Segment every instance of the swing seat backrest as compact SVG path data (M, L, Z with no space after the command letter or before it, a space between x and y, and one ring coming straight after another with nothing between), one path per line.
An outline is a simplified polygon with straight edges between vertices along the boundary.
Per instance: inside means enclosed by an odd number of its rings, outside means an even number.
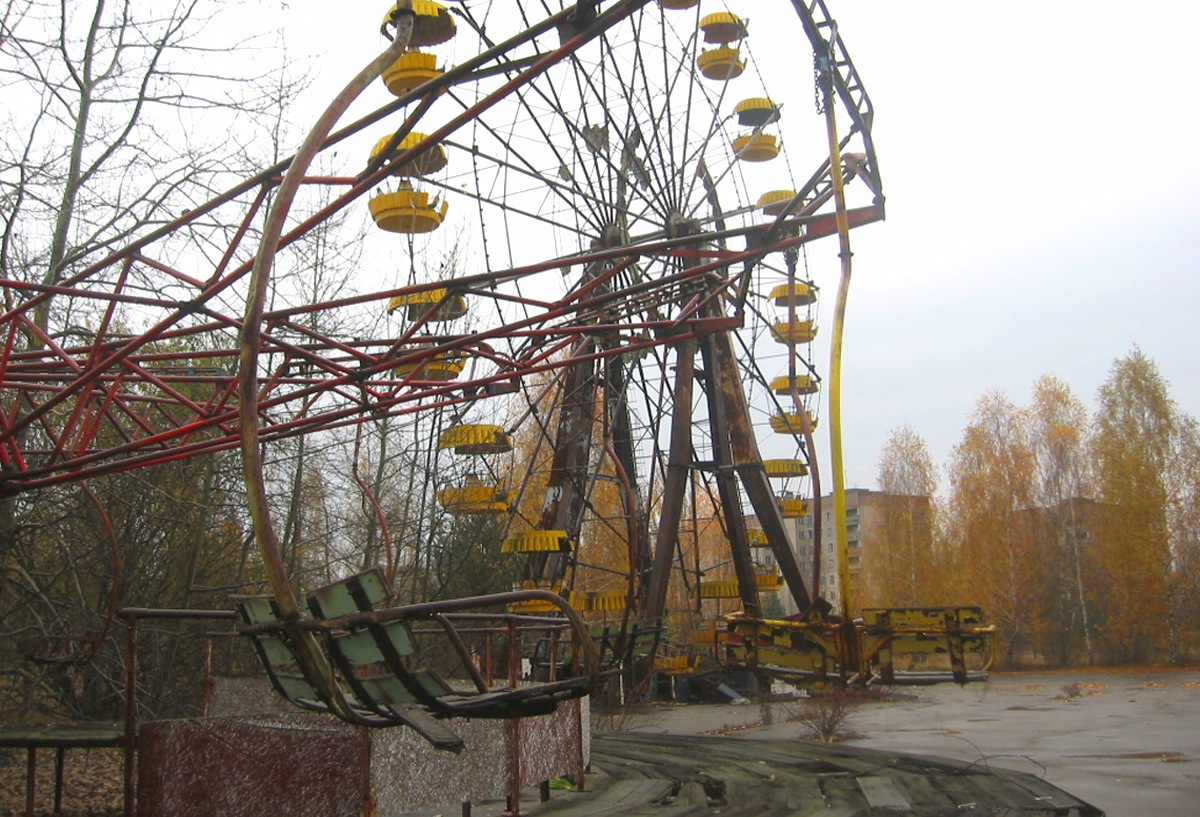
M266 669L273 687L284 697L297 706L316 711L327 711L327 707L314 688L303 675L291 647L282 635L266 634L248 636L256 653ZM279 621L278 611L274 598L269 596L245 596L233 598L236 611L244 624L260 624L275 623Z

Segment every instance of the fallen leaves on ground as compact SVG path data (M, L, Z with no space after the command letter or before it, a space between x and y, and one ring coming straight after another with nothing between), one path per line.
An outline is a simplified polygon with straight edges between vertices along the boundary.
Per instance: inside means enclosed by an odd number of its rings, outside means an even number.
M65 752L62 811L63 817L114 817L122 813L123 794L122 749L103 748L99 749L72 749ZM20 749L0 750L0 817L14 817L25 814L26 794L27 752ZM53 815L55 751L51 749L39 749L36 756L35 813L39 817Z

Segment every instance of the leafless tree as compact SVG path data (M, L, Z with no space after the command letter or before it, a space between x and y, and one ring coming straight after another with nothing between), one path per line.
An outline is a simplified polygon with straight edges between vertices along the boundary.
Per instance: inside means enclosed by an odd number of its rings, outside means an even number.
M0 13L0 84L7 114L0 127L0 265L5 311L52 288L114 249L162 225L273 159L255 124L265 111L277 111L292 87L274 40L242 39L237 5L217 0L180 0L163 5L121 0L13 0ZM80 501L77 489L47 490L36 496L0 499L0 628L8 636L3 663L11 668L22 648L58 630L93 626L112 610L104 593L118 567L104 556L109 538L96 514L107 513L123 551L119 574L123 603L184 606L238 576L242 536L234 473L226 457L174 465L109 481L96 493L104 512ZM110 713L114 667L97 662L87 679L53 662L23 678L35 699L70 715L94 717ZM88 299L57 296L43 301L33 313L33 326L16 343L40 349L42 338L85 340L96 324ZM205 252L193 229L178 251ZM228 225L200 225L218 236Z

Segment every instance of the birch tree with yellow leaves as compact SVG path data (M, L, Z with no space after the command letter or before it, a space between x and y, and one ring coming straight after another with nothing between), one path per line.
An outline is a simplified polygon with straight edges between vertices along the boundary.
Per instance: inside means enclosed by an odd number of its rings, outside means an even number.
M937 487L937 469L924 439L910 426L900 426L890 432L878 462L878 486L883 495L878 513L871 516L870 529L861 533L874 544L862 552L863 605L891 607L923 606L945 602L935 543L936 524L934 498Z
M958 557L957 577L962 584L961 601L982 605L1000 630L997 648L1006 663L1012 665L1019 651L1028 647L1032 636L1029 613L1042 560L1032 547L1030 517L1023 512L1031 507L1035 458L1028 442L1027 415L1000 392L990 392L979 399L961 441L953 451L949 473L951 486L949 535Z
M1042 562L1041 580L1035 584L1040 596L1035 600L1030 623L1038 650L1050 662L1067 666L1081 650L1088 664L1094 661L1093 631L1095 614L1090 608L1088 588L1096 588L1095 561L1088 552L1089 526L1094 510L1085 502L1090 493L1087 450L1088 418L1087 409L1063 380L1047 373L1035 383L1029 412L1028 429L1035 470L1033 492L1034 547Z
M1172 501L1170 475L1178 469L1173 445L1179 432L1178 412L1168 393L1168 387L1154 363L1137 347L1126 357L1115 361L1099 391L1090 450L1096 473L1097 497L1111 509L1109 523L1096 543L1095 552L1104 583L1091 591L1102 616L1096 631L1110 657L1117 662L1143 662L1165 654L1177 655L1179 640L1178 610L1171 609L1173 561L1169 524Z

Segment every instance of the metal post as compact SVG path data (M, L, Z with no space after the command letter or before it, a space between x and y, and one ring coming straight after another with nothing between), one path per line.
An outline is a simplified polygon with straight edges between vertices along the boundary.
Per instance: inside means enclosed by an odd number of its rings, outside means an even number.
M34 794L36 782L36 748L30 745L27 749L26 799L26 817L33 817L34 813Z
M360 807L363 815L374 813L371 783L371 743L370 730L365 727L359 727L360 741Z
M134 817L135 809L136 734L138 631L138 618L132 617L126 619L127 628L125 656L125 703L123 749L124 757L123 779L124 817Z
M505 723L509 757L510 791L508 798L508 813L513 817L519 817L520 812L521 773L520 718L512 718ZM515 623L509 620L508 627L508 676L510 688L516 688L518 679L518 667L517 633Z
M60 746L56 748L55 769L55 777L54 804L53 813L57 815L62 813L62 794L66 746Z
M493 646L493 634L489 632L485 635L484 662L484 675L489 687L494 683Z
M575 780L577 793L586 791L584 752L584 738L582 712L582 699L575 699L574 703L575 709L575 720L577 743L576 768Z
M201 713L202 717L207 717L213 689L213 682L211 674L212 668L213 639L211 635L206 637L205 646L204 676L203 685L202 709Z

